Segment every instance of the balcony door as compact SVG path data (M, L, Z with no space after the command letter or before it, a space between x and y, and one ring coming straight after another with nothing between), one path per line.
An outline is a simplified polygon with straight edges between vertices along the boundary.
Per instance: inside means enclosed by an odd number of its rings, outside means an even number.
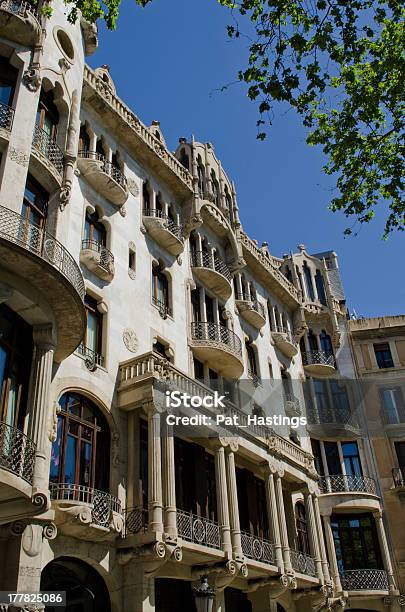
M400 469L402 482L404 482L405 480L405 441L394 442L398 463L399 469Z
M49 195L33 177L28 174L24 192L24 196L21 211L21 222L18 232L18 240L26 247L37 252L41 252L43 239L43 231L46 225Z

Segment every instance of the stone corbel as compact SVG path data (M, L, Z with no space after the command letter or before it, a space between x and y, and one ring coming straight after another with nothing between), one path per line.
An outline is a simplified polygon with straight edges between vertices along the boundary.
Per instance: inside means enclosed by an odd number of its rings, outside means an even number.
M134 560L145 564L145 574L149 578L153 577L167 561L171 555L166 553L170 551L163 541L157 541L148 545L144 545L136 548L117 550L117 561L119 565L123 566ZM174 550L171 552L174 554Z
M184 223L183 228L183 236L185 239L189 238L191 232L201 226L203 221L200 213L195 213Z
M258 589L264 587L268 588L269 599L277 599L288 590L292 590L297 588L296 580L292 575L284 574L278 577L262 578L249 580L248 587L244 590L247 592L254 592Z
M215 564L216 565L197 566L193 566L191 573L191 580L198 580L202 575L215 576L215 587L216 591L222 591L234 581L238 574L238 564L232 560L228 560L227 562Z
M333 588L329 585L323 585L320 587L314 587L310 589L300 589L294 592L293 596L294 600L298 600L302 598L308 598L308 610L312 610L314 612L332 611L331 602L331 597L333 593Z
M42 80L41 75L40 60L43 50L43 44L46 34L46 30L41 30L38 34L38 40L33 49L31 56L30 62L28 67L25 71L23 75L23 82L29 91L34 92L38 91L41 85Z

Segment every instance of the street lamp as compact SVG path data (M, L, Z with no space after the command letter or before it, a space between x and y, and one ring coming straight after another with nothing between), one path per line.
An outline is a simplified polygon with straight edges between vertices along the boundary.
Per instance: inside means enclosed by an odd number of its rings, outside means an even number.
M193 592L196 604L197 612L212 612L213 608L213 603L215 595L215 592L213 588L211 588L208 582L208 577L205 575L200 577L201 583L198 587L193 587Z

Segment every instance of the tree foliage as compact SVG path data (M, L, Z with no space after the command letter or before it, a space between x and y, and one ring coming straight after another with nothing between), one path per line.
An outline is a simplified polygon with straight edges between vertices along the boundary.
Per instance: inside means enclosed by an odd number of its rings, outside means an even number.
M247 19L253 28L246 67L239 72L239 79L247 85L249 98L258 103L260 117L257 122L259 139L264 139L274 117L274 110L277 103L287 104L299 114L307 131L308 145L320 145L327 159L324 169L328 175L335 175L336 187L330 205L331 211L342 211L348 218L361 223L369 222L374 216L376 208L386 206L385 238L395 229L404 231L405 227L404 178L405 126L404 102L405 64L405 8L401 0L215 0L232 11L232 25L227 26L229 38L243 40L241 26L245 28ZM96 0L70 0L91 22L103 17L110 28L115 27L120 0L107 0L106 9ZM152 0L136 0L143 7ZM344 233L351 234L354 230L348 227Z

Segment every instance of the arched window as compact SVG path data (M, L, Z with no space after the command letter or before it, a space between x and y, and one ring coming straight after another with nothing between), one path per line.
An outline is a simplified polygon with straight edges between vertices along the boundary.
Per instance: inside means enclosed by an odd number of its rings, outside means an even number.
M211 176L212 187L213 199L214 203L218 208L220 205L220 200L219 185L214 171L212 169Z
M254 347L250 340L246 339L245 341L245 345L247 357L247 364L248 374L251 378L256 379L258 378L258 372L256 360L256 355Z
M320 341L321 349L326 355L327 356L333 356L333 349L332 342L330 337L326 332L325 330L322 330L320 336Z
M106 151L103 142L101 138L98 138L96 144L96 149L97 157L100 159L104 160L106 156Z
M319 300L322 304L326 306L327 304L326 296L322 274L319 269L318 269L315 276L315 281Z
M84 240L83 248L90 248L95 247L97 248L101 246L106 247L107 245L106 236L106 229L103 224L99 221L99 217L97 212L91 213L87 211L85 219Z
M267 304L268 315L270 330L273 331L277 331L274 329L273 312L273 307L270 301L268 301Z
M233 222L233 213L232 198L228 190L228 188L225 184L224 190L225 200L225 205L226 209L225 212L228 218L231 223Z
M310 270L307 264L307 262L304 262L303 267L304 276L305 282L305 286L307 294L307 296L311 301L315 301L315 296L313 284L312 275Z
M308 333L308 339L309 347L311 352L315 352L319 351L319 347L317 339L315 335L311 329L310 329Z
M166 316L172 314L170 302L169 287L169 282L167 277L163 271L161 265L154 263L152 266L152 303L158 308L161 315Z
M57 436L52 446L50 473L50 482L55 484L69 486L68 488L80 491L79 487L87 487L109 492L110 451L110 433L107 421L95 404L85 397L77 393L71 392L65 392L59 400L59 410L57 426Z
M204 167L202 164L200 156L198 156L197 163L198 188L200 198L203 199L204 197L204 182L205 184L204 176L205 174Z
M54 102L54 96L52 91L46 92L42 89L40 94L40 98L37 111L36 123L51 140L56 140L58 123L59 123L59 113Z
M79 152L86 152L90 151L90 137L87 131L87 129L85 125L81 125L80 129L79 142Z
M308 534L306 513L304 504L302 502L298 501L295 506L295 518L297 534L297 547L299 551L306 554L310 554L310 550Z

